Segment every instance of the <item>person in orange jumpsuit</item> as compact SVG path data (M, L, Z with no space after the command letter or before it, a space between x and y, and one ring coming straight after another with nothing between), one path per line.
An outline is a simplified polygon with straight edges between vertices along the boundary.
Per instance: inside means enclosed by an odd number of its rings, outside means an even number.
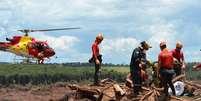
M96 38L94 43L92 45L92 57L89 61L90 63L94 63L95 64L95 68L94 81L94 85L98 85L99 86L100 85L99 80L100 75L100 71L102 60L102 55L100 53L99 45L102 41L104 39L102 33L99 33Z
M185 68L184 55L182 49L183 46L181 42L177 42L176 44L176 48L172 50L172 54L174 58L175 62L174 64L175 64L174 68L176 75L177 76L181 75Z
M158 58L158 63L160 76L162 85L164 88L165 97L166 96L168 97L169 96L168 91L168 86L170 87L173 93L173 95L175 95L175 91L172 81L174 73L173 66L173 57L172 52L167 49L166 42L161 42L160 45L161 52L159 53Z

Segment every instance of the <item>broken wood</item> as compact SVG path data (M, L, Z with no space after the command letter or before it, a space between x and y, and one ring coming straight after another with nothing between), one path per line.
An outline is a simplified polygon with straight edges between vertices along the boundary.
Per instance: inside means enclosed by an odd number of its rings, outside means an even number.
M139 101L141 99L139 98L132 98L132 101Z
M114 83L115 81L111 79L107 78L100 81L101 84L110 83Z
M199 84L194 83L187 81L185 81L185 85L186 84L196 87L196 88L201 89L201 85Z
M100 83L105 83L110 79L108 78L101 80Z
M186 101L184 99L176 97L177 96L171 96L172 99L180 100L181 101Z
M153 92L154 91L149 91L148 93L143 96L140 100L141 101L145 101L143 100L150 96Z
M77 90L77 92L84 93L86 93L90 95L99 95L100 93L98 89L92 89L81 87L80 87L77 85L71 85L68 87L72 90Z
M129 99L128 101L132 99L132 100L137 101L152 101L150 100L157 101L164 101L159 99L163 98L163 93L164 88L158 88L153 85L152 85L149 87L142 87L142 93L136 96L132 94L133 90L132 88L129 88L124 85L122 86L116 83L112 82L108 79L103 79L102 82L105 83L105 87L85 87L81 87L77 85L71 85L68 87L75 91L79 94L79 97L75 98L76 99L84 98L88 98L92 100L101 101L105 101L112 100L119 101ZM197 92L196 88L201 89L201 85L198 84L190 81L183 81L185 84L185 92L192 92L192 93L196 90ZM184 101L186 100L175 96L171 96L169 99L176 101ZM175 81L181 80L186 76L184 75L180 75L178 76L171 81L173 82L177 82ZM199 101L201 99L195 99L195 101ZM136 97L131 97L134 96ZM165 98L167 98L166 96ZM100 89L97 89L98 88ZM139 100L136 100L137 99Z
M156 95L156 96L160 96L161 94L156 90L154 90L154 91Z
M72 90L76 90L80 87L79 86L74 84L72 85L68 85L68 87Z
M110 98L115 99L115 97L113 96L111 96L107 94L104 93L102 94Z
M150 89L145 87L142 87L143 90L150 91Z
M150 96L154 100L151 100L151 101L155 101L158 97L157 93L156 93L157 92L156 90L153 90L153 92L152 95ZM150 101L150 100L149 101Z
M102 89L101 92L102 93L106 90L113 86L115 84L110 84L110 85Z
M115 99L115 96L107 95L109 94L105 93L105 91L112 87L113 87L114 84L108 84L110 85L106 87L101 90L101 94L103 94L103 96L109 97L111 99ZM115 94L114 93L114 95L115 95Z
M163 88L152 87L156 90L161 92L165 89Z
M192 100L195 101L201 101L201 98L196 98L198 99Z
M78 92L86 93L92 95L99 95L99 92L96 92L99 90L90 89L84 88L80 88L79 87Z
M105 94L102 93L98 96L97 101L102 101L103 95Z
M179 80L181 80L185 78L185 75L183 74L180 75L175 77L172 81L172 83L174 83Z
M127 87L132 88L133 86L133 84L131 78L131 73L129 73L126 78L126 86L129 86Z
M196 88L193 86L189 85L185 85L184 89L185 87L185 92L187 92L193 94L193 92L194 92Z
M134 87L133 86L133 84L131 80L127 78L126 81L126 86L130 88Z
M155 96L154 92L146 99L149 101L155 101Z
M118 84L114 84L113 86L116 94L121 95L119 96L123 96L127 93L124 91L123 90Z

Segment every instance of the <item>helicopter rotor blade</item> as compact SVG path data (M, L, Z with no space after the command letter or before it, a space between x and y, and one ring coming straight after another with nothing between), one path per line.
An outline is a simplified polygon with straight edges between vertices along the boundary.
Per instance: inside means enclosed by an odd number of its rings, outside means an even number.
M19 31L24 33L35 32L39 32L48 31L52 31L63 30L67 30L80 29L79 27L74 27L76 28L61 28L53 29L49 29L35 30L30 29L18 30Z
M35 30L29 29L17 30L23 33L25 33L25 36L28 36L28 33L33 32L38 32L51 31L63 30L67 30L80 29L79 27L74 27L70 28L63 28L51 29L47 29Z

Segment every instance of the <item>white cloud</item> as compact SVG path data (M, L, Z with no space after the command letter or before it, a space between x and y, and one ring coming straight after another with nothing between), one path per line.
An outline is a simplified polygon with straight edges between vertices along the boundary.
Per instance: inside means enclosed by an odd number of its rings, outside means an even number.
M115 38L113 39L104 39L103 44L102 42L103 46L102 45L103 50L102 48L104 54L117 53L123 53L127 52L126 53L130 50L133 50L131 49L135 47L139 44L139 40L138 40L134 38Z
M175 41L175 37L177 33L175 29L174 30L174 25L170 24L155 24L151 26L150 27L148 30L151 35L150 39L148 40L151 42L160 44L159 43L162 41L167 41L165 42L172 44L170 43Z
M182 11L184 9L190 5L191 5L195 2L193 2L186 0L144 0L143 2L139 1L139 3L141 6L142 8L143 6L143 12L148 15L150 16L159 17L170 16Z
M24 22L21 23L38 23L49 24L53 24L57 22L63 22L63 20L68 19L73 19L83 17L107 17L105 18L110 17L115 15L119 15L118 10L115 6L116 2L112 0L105 1L105 0L98 1L88 0L56 0L58 1L52 0L42 0L44 1L38 0L14 0L10 1L6 1L7 7L8 8L9 8L12 14L12 16L16 16ZM5 1L4 3L1 5L5 5Z
M200 41L199 42L200 32L199 21L197 22L189 23L185 20L193 20L194 16L199 18L198 14L193 13L197 12L190 8L196 7L200 7L200 0L194 0L193 1L187 0L130 0L128 1L120 0L56 0L58 1L52 0L0 0L0 29L1 33L9 33L9 37L15 35L17 35L11 31L26 28L40 29L45 28L54 28L63 27L74 26L83 27L75 35L67 36L53 37L54 36L59 36L52 33L53 36L51 36L44 34L40 34L41 36L35 36L44 40L48 40L48 43L54 48L58 54L68 54L68 56L73 58L67 61L74 60L83 60L81 59L77 59L81 56L88 56L92 50L86 48L90 43L87 39L92 38L89 33L94 33L99 32L108 33L105 39L102 44L102 48L103 54L107 55L106 59L110 62L115 62L115 63L128 61L131 53L133 49L139 44L139 40L147 40L153 47L149 52L151 57L155 57L159 51L158 43L162 40L166 40L168 43L168 47L172 48L174 46L178 36L182 33L194 33L194 36L183 34L182 38L178 38L187 43L189 48L192 43L199 45ZM185 41L196 36L195 40ZM123 57L118 60L118 56ZM87 32L86 36L82 34ZM80 43L82 45L79 49L76 47L80 47ZM107 38L109 37L117 37L115 38ZM90 50L86 51L82 52L82 50ZM5 38L0 38L0 39L5 40ZM0 36L6 36L2 34ZM83 42L84 39L86 43Z
M146 41L148 41L148 43L153 47L146 53L148 53L147 57L152 60L155 61L157 60L157 57L160 51L159 44L160 42L165 41L167 44L168 49L171 50L174 48L176 41L177 43L177 39L176 37L178 33L176 29L175 30L175 25L169 22L169 23L165 21L161 20L156 21L159 23L155 23L141 27L140 30L143 30L141 31L146 32L149 37L148 37Z
M138 46L140 41L134 38L124 37L120 38L116 38L104 39L103 43L102 44L101 51L103 55L105 60L104 62L114 62L114 64L117 60L121 60L121 62L126 63L128 63L129 58L130 60L130 55L132 54L132 50Z

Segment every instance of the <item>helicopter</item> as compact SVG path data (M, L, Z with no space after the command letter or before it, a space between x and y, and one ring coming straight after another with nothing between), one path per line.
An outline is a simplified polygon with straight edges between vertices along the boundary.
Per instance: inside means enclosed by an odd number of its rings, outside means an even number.
M35 38L29 36L29 33L32 32L38 32L51 31L66 30L81 29L80 28L75 28L77 27L73 28L67 28L49 29L44 29L36 30L30 29L16 30L24 33L24 36L14 36L11 38L6 38L6 41L8 42L0 42L0 51L9 52L15 54L17 56L19 56L27 58L32 58L37 59L37 63L39 64L43 64L45 59L48 59L56 54L53 48L52 48L48 45L47 41L40 41Z

